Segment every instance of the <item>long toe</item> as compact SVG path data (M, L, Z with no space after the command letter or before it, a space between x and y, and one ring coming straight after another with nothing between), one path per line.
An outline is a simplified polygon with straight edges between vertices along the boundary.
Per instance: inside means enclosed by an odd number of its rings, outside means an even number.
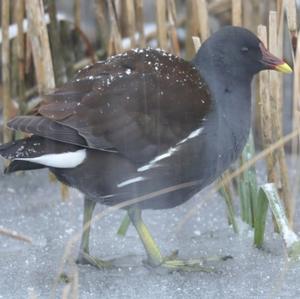
M187 260L176 259L172 260L166 260L161 266L172 272L173 271L195 272L215 272L215 269L212 267L204 266L205 261L201 259L195 259Z
M176 251L171 255L164 258L163 262L159 266L155 266L148 260L143 263L150 268L156 270L154 271L162 273L165 272L181 271L186 272L208 272L206 273L216 272L215 263L218 262L225 261L232 258L231 256L215 256L203 258L193 259L179 259Z
M93 266L99 269L103 269L112 268L114 267L113 262L109 260L107 261L96 258L87 253L83 252L81 252L78 257L76 261L77 264L87 265L88 264Z

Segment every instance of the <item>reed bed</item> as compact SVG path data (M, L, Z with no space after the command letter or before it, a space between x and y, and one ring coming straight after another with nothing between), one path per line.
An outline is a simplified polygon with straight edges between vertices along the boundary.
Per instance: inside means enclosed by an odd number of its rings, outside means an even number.
M273 54L286 57L288 62L294 66L292 98L284 99L285 87L281 74L266 71L259 74L256 83L256 112L254 137L256 145L250 140L240 160L240 164L233 170L225 174L216 185L226 202L229 223L238 234L239 229L235 219L239 217L255 229L254 242L257 247L262 247L267 214L267 210L270 206L273 216L274 229L282 233L283 228L292 231L295 217L295 205L299 195L299 189L290 187L295 184L290 177L286 159L289 154L299 166L300 126L300 43L298 37L296 6L296 0L243 1L239 0L187 0L183 8L176 0L161 0L153 1L155 14L152 21L156 28L149 31L145 24L144 6L147 0L94 0L93 5L98 35L92 41L83 30L82 3L77 0L73 0L73 19L59 19L55 1L30 0L1 1L1 24L2 34L1 47L2 79L0 89L1 94L0 103L2 110L2 141L7 142L15 138L6 127L7 122L12 116L30 111L41 99L40 95L51 91L71 78L78 69L90 63L133 47L157 46L190 59L203 42L220 26L228 24L243 26L257 33L260 38ZM78 298L78 270L74 267L72 282L67 284L63 291L62 298ZM108 209L95 217L97 221L105 215L132 203L147 199L172 190L169 188L146 196L129 201ZM285 135L283 128L283 101L292 106L292 132ZM266 170L266 175L263 181L258 182L255 165L258 159L264 159ZM28 242L30 238L1 227L0 233ZM63 260L68 260L71 246L78 240L78 235L68 244ZM195 209L186 214L179 224L179 228L195 214ZM129 225L126 217L118 233L124 235ZM298 239L292 250L294 255L299 254ZM17 27L17 32L14 36L9 29L15 23ZM276 202L282 202L282 210L276 210ZM291 143L291 151L286 152L286 143ZM24 18L28 21L28 29L23 26ZM174 186L173 190L186 187L186 184L182 186ZM63 186L62 193L66 196L67 190ZM185 33L183 37L179 35L180 29ZM64 261L60 273L64 270ZM237 197L241 198L238 205ZM36 297L33 292L30 297Z

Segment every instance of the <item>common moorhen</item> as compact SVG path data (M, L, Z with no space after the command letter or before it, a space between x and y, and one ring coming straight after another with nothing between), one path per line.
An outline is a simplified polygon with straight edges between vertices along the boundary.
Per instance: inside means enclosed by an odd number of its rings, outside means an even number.
M251 115L251 80L256 73L263 70L275 70L287 73L292 71L288 65L268 52L262 42L250 31L237 27L224 27L204 42L193 60L189 62L159 49L134 49L88 66L79 72L74 79L52 93L45 96L35 115L19 116L9 121L9 128L33 134L28 138L2 145L0 151L1 156L12 161L5 172L47 167L64 183L80 190L85 194L84 215L84 224L90 221L96 201L109 206L151 193L157 196L127 207L129 216L139 235L147 252L149 265L188 270L197 268L198 262L182 261L163 257L141 218L141 209L160 209L171 208L183 203L222 174L240 154L248 138ZM99 266L106 266L105 262L92 258L89 254L89 229L83 233L79 260ZM163 189L171 192L155 192Z

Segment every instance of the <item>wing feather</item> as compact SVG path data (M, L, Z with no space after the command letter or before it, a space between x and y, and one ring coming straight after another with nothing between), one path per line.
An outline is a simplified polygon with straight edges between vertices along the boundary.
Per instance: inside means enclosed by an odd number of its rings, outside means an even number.
M150 160L187 137L191 132L200 127L204 118L211 108L210 94L206 85L197 71L192 64L162 51L150 50L133 50L88 67L83 70L70 82L52 94L47 96L39 109L40 115L56 124L59 128L63 128L61 137L56 137L57 131L51 133L43 132L49 136L57 138L66 142L73 142L74 138L89 147L100 149L114 148L122 155L139 164ZM37 131L31 126L30 130ZM67 134L71 132L72 138Z

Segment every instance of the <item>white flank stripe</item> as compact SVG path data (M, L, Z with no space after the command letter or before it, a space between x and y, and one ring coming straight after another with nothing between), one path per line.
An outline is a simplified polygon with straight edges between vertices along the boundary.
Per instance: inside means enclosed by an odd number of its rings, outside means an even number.
M148 164L143 166L137 169L138 172L142 172L152 168L159 167L159 164L158 163L154 164L156 163L150 164L150 163Z
M118 188L124 187L124 186L135 183L141 181L145 180L145 178L141 176L133 178L132 178L128 180L122 182L117 185Z
M157 162L162 160L166 158L171 156L172 154L178 150L178 149L176 146L175 148L171 147L168 151L156 157L152 160L146 165L142 166L136 170L139 172L142 172L147 170L151 168L158 167Z
M198 128L200 129L195 130L189 134L188 139L194 138L201 134L201 133L203 130L203 128Z
M115 194L110 194L108 195L100 196L101 199L105 199L114 197L115 196L117 195Z
M85 159L86 157L86 149L82 149L74 152L69 152L57 154L48 154L33 158L18 158L14 160L20 160L38 163L49 167L62 168L74 168L81 164Z
M172 147L166 152L156 157L149 162L149 163L138 168L137 171L140 172L146 171L152 168L160 166L157 163L157 162L169 157L174 153L179 150L180 146L184 143L190 139L194 138L200 135L203 130L203 128L199 128L199 129L192 131L187 137L180 141L176 144L176 147Z
M164 159L171 156L172 154L178 150L178 148L175 148L171 147L167 152L160 155L156 157L151 161L150 162L150 163L154 163Z
M193 131L184 139L177 143L177 145L183 144L184 143L190 139L194 138L201 134L201 133L203 130L203 128L199 128L199 129Z

